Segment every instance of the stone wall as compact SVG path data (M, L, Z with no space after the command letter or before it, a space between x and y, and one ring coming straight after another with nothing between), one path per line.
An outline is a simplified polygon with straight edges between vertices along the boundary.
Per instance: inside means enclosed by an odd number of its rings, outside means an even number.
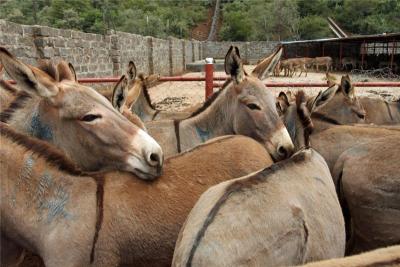
M0 19L0 45L5 47L24 62L35 65L38 58L47 59L65 59L73 64L79 77L101 77L122 75L130 59L134 61L138 71L146 74L157 73L164 75L172 75L179 74L185 71L185 63L201 60L198 52L194 55L190 50L190 56L186 56L187 46L192 47L192 42L198 43L198 41L185 40L170 38L166 40L127 33L111 31L105 35L86 33L70 30L59 29L43 26L20 25Z
M202 49L203 57L210 57L220 59L224 58L230 46L233 45L238 47L241 56L247 63L255 64L258 60L263 58L270 54L274 48L278 45L278 42L257 41L259 42L202 42Z
M118 76L124 72L129 61L134 60L138 72L147 74L158 73L162 75L177 75L185 71L186 64L208 57L223 58L231 44L238 46L243 59L251 63L255 62L270 53L277 43L273 42L202 42L194 40L185 40L173 38L163 39L121 32L111 31L105 35L86 33L72 30L58 29L44 26L32 25L20 25L0 19L0 45L4 46L24 62L35 65L38 58L47 59L65 59L73 64L79 77L95 77Z

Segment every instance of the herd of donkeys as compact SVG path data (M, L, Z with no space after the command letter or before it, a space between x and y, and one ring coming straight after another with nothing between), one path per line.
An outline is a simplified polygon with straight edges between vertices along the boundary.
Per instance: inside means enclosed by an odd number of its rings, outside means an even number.
M180 112L158 110L151 103L148 90L159 78L155 75L136 75L135 63L129 62L127 69L111 92L99 92L78 82L72 65L64 61L40 61L36 67L21 62L6 49L0 46L0 70L16 81L16 85L0 80L1 266L295 266L400 266L400 102L388 102L382 99L357 96L349 76L343 76L340 81L328 80L327 88L314 97L301 92L281 92L277 98L261 82L268 72L273 72L282 54L281 47L260 62L251 73L245 72L238 48L231 46L225 57L225 71L230 76L221 89L199 107Z

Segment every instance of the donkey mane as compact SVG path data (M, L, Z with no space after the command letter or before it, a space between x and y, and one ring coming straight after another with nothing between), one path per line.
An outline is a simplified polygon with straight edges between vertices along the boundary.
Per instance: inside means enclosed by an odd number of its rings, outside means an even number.
M18 89L17 89L13 86L4 80L0 79L0 86L13 95L17 95L18 91Z
M231 78L228 78L224 83L221 88L221 89L211 95L203 104L203 106L202 106L192 113L188 118L191 118L201 113L209 107L217 98L225 88L229 85L232 80Z
M0 123L0 135L23 147L24 147L28 150L33 152L44 159L49 163L58 168L59 170L64 171L72 175L77 175L81 176L86 175L60 151L56 148L48 144L47 142L24 135L17 132L10 127L3 123Z
M313 130L314 126L311 119L311 114L307 107L307 101L305 93L301 90L300 92L299 90L295 97L296 98L296 102L297 112L304 128L304 132L305 144L307 148L310 146L309 140L309 136L310 136Z
M289 167L294 164L298 164L306 159L305 153L297 153L290 158L276 163L264 169L258 173L250 175L242 179L235 179L226 189L212 208L209 213L201 228L197 234L194 241L193 245L189 254L188 260L186 265L190 267L195 253L208 227L213 221L221 208L232 195L239 192L243 192L243 190L249 189L253 186L265 181L267 179L273 174L280 170L285 169Z
M0 122L7 123L12 117L15 111L23 107L27 100L32 98L32 96L27 93L23 91L22 91L18 93L15 99L10 103L9 107L4 110L0 113Z
M38 66L37 68L41 70L47 74L51 77L56 81L60 80L59 79L59 76L58 71L55 64L50 60L46 59L42 59L38 61Z
M145 81L145 78L143 73L141 73L138 75L138 79L142 82L143 95L144 94L146 100L151 108L155 110L156 109L154 105L152 104L151 99L149 94L148 89L144 81Z

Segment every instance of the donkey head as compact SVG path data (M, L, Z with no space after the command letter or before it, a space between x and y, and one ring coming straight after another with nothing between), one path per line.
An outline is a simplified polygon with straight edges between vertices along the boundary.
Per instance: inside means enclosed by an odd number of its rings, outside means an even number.
M280 93L277 101L286 102L282 106L281 112L282 118L292 140L297 151L305 147L309 147L309 137L312 132L313 128L313 124L311 118L311 114L313 111L308 108L307 105L306 97L303 91L299 91L295 96L295 101L288 102L288 98L284 92Z
M239 54L238 48L231 46L225 58L225 72L230 75L233 82L228 95L234 99L234 103L231 108L235 109L233 112L232 125L234 133L248 136L253 138L264 144L267 150L275 160L280 160L289 157L293 152L293 144L287 131L275 108L275 101L273 95L265 87L258 77L258 75L264 75L263 72L258 72L247 75L243 68L243 64ZM281 48L270 57L270 63L280 57Z
M163 154L161 148L156 141L136 125L131 123L115 109L107 99L91 88L77 83L75 72L64 61L57 65L58 80L56 80L41 70L27 65L14 58L6 49L0 47L0 60L9 75L18 82L18 87L38 99L38 105L29 123L32 129L39 129L46 132L46 139L60 148L75 162L83 169L90 171L117 169L133 172L143 179L153 179L161 174L161 170L163 163ZM37 130L30 133L36 135ZM29 118L29 114L24 114Z
M360 123L364 122L365 117L366 113L358 98L356 97L355 93L355 89L350 80L350 78L347 74L346 76L342 76L340 84L335 84L326 90L319 93L317 97L315 97L313 101L308 104L310 109L312 105L317 114L330 118L336 121L341 124Z
M150 97L148 93L147 88L152 85L159 80L159 75L153 74L154 75L145 76L140 73L136 79L136 68L134 63L130 60L126 73L120 79L114 88L112 102L114 107L120 110L123 109L130 109L135 114L140 114L146 110L149 112L154 111L155 109L151 102Z

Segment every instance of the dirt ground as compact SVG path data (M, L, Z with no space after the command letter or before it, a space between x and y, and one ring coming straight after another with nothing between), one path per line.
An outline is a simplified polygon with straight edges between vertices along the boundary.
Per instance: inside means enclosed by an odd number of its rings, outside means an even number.
M198 82L165 82L149 89L150 96L157 108L165 110L174 110L179 111L193 105L204 102L204 82L200 81ZM392 87L378 88L374 87L364 88L356 87L356 95L367 95L373 97L383 97L389 101L393 101L400 98L400 87ZM310 72L307 76L295 77L270 77L264 80L270 82L326 82L325 73ZM317 93L324 88L288 88L290 87L280 88L275 87L269 89L277 96L280 91L285 91L289 90L295 92L298 90L305 90L310 95L318 94ZM351 76L352 81L368 82L377 81L386 81L382 79L371 78L360 75ZM197 72L195 73L187 73L182 76L190 77L199 77L204 76L204 72ZM246 65L245 68L249 73L256 66ZM214 76L225 76L225 72L215 72ZM345 73L334 73L338 80ZM214 88L214 90L218 90L218 88Z

